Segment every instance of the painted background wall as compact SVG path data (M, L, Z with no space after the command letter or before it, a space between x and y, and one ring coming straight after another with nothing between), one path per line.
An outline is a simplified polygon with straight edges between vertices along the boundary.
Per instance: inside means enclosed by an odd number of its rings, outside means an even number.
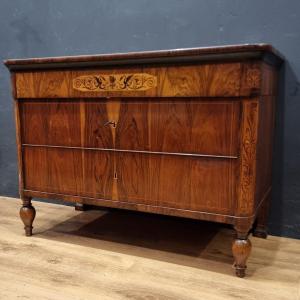
M300 238L300 60L300 0L246 0L242 1L234 0L118 0L0 0L0 59L49 56L119 52L205 46L241 43L264 42L273 44L288 59L281 73L280 97L278 107L273 176L273 201L270 219L270 233ZM0 64L0 195L18 197L17 166L13 112L8 71Z

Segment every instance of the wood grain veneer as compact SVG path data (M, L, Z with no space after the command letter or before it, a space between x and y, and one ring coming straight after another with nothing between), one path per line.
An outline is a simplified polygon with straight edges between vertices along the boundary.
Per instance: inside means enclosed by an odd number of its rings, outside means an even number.
M59 199L74 202L81 205L89 204L150 212L232 224L238 235L232 246L237 276L243 277L251 247L248 235L254 223L254 234L266 238L266 227L271 188L271 158L278 68L283 59L270 45L260 44L221 47L108 55L12 60L5 61L11 73L16 122L19 165L20 193L23 203L20 214L25 226L26 235L31 235L35 210L30 202L32 197Z
M132 150L158 152L185 153L231 156L237 156L238 150L237 136L239 132L240 120L240 109L241 105L239 101L207 101L197 98L193 100L182 98L175 101L171 99L151 99L134 101L134 98L126 101L117 98L113 100L98 99L93 101L70 102L62 99L48 102L31 100L20 102L21 122L26 126L22 127L23 144L62 146ZM106 120L112 120L113 124L108 124Z

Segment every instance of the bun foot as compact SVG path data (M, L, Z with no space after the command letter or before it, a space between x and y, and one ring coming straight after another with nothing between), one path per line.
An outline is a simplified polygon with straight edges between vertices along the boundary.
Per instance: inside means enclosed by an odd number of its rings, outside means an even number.
M25 226L24 228L25 232L25 236L29 237L32 236L32 232L33 228L32 226Z
M242 268L235 265L236 275L237 277L244 278L246 274L245 269L246 271L246 267Z

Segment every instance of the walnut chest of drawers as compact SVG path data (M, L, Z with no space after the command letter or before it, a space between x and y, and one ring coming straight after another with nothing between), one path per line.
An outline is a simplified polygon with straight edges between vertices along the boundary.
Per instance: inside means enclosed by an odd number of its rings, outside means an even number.
M237 233L232 247L237 276L245 276L246 261L250 253L251 245L248 236L251 229L256 236L266 237L267 214L271 190L271 158L277 75L282 59L271 46L263 44L230 46L105 55L9 60L5 62L11 73L16 120L20 194L23 204L19 213L25 225L26 235L31 235L35 210L31 203L33 197L71 201L81 206L89 204L199 219L232 224Z

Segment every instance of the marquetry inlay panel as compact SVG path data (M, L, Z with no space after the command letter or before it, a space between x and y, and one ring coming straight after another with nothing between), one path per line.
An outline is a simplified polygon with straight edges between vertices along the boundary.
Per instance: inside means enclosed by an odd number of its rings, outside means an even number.
M76 77L73 81L73 88L80 91L144 91L153 88L157 86L157 77L146 73L135 73L133 74L118 74L88 75Z

